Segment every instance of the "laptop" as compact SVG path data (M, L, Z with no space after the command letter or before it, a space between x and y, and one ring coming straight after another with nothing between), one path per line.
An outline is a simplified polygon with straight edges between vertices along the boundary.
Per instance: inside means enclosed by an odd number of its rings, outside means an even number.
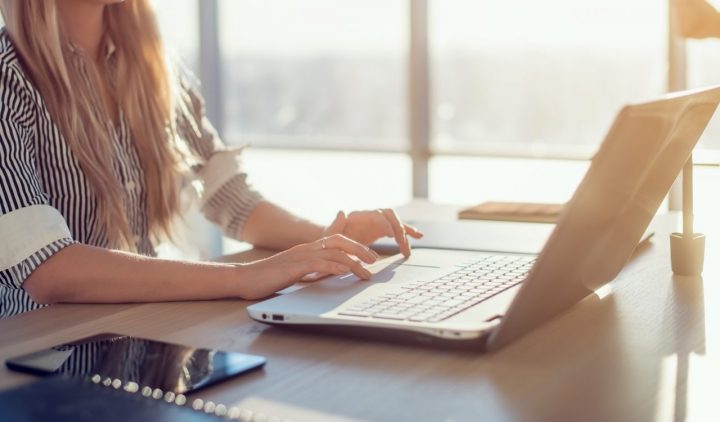
M260 322L332 332L369 334L389 339L409 338L435 344L477 348L492 351L511 343L576 303L615 278L628 260L715 111L720 100L720 86L706 89L670 94L658 100L626 106L621 109L586 173L539 254L473 252L441 249L416 249L408 259L396 254L369 267L374 276L368 281L361 281L352 274L325 279L298 290L247 307L250 317Z

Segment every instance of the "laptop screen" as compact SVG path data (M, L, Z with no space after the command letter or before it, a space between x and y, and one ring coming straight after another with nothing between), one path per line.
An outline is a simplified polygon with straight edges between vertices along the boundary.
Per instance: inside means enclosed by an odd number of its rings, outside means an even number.
M553 316L558 314L616 277L631 255L713 115L720 99L720 87L675 94L656 101L624 107L619 113L595 156L587 173L566 207L535 265L490 341L490 347L496 349L528 332Z

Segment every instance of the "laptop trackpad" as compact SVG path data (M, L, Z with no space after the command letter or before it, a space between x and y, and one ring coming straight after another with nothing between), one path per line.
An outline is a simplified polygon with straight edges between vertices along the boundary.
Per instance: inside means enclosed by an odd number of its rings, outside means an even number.
M448 268L441 268L432 266L410 265L409 264L393 264L374 274L371 281L373 283L385 283L389 282L395 284L413 281L431 281L443 275L448 272Z
M262 312L288 314L320 314L331 311L354 296L370 287L387 283L395 284L413 281L427 281L432 280L448 272L449 268L444 269L429 265L417 265L407 264L405 259L397 258L393 259L386 259L368 268L374 273L371 280L363 281L353 274L318 281L290 294L278 296L254 306L262 307Z

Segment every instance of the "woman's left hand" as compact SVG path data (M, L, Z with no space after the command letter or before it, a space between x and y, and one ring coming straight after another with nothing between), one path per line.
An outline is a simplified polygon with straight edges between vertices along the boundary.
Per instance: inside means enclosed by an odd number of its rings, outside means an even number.
M424 236L420 231L413 227L403 223L401 221L393 209L381 209L369 211L355 211L346 216L343 211L338 212L337 216L330 226L325 229L325 236L336 234L341 234L365 245L369 245L383 237L393 237L399 246L400 250L406 257L410 255L410 247L407 236L418 239Z

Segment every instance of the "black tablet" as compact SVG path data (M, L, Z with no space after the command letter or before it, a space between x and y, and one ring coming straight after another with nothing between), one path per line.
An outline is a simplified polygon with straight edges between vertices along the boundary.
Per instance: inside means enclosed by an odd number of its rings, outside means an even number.
M148 387L178 394L184 394L207 386L228 378L262 367L266 361L264 357L233 352L191 347L117 334L104 333L7 360L6 364L9 369L43 375L61 374L74 376L95 377L124 385L135 383L139 388Z

